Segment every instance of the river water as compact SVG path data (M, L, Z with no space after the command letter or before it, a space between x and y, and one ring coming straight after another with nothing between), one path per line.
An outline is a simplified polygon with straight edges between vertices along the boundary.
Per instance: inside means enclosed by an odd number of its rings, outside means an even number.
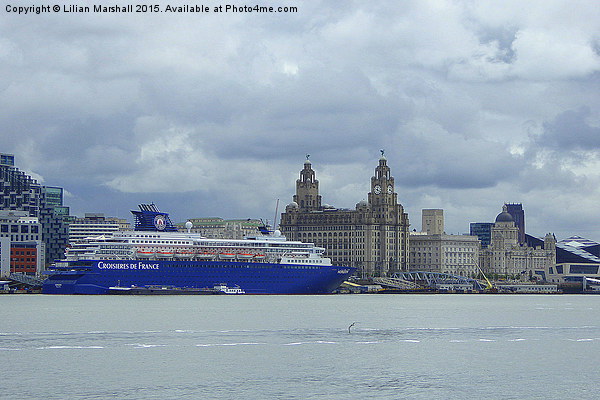
M570 295L341 295L319 296L80 296L0 295L0 399L430 399L598 399L598 363L600 355L600 296Z

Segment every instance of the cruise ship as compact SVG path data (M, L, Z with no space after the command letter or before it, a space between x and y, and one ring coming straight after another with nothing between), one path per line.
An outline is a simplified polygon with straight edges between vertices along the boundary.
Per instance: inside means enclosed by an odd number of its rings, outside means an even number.
M264 228L253 237L237 240L207 238L191 232L192 224L188 221L186 225L187 232L179 232L171 222L168 214L160 211L154 204L140 204L139 209L133 212L135 223L134 231L115 232L112 236L89 237L66 249L66 259L58 262L45 272L48 276L43 285L42 292L46 294L109 294L134 289L131 293L142 293L146 289L157 292L156 288L169 288L169 293L175 293L179 290L189 292L213 288L236 288L236 293L253 294L325 294L333 291L354 272L355 268L332 265L331 260L323 256L325 249L312 244L288 240L277 231L271 232Z

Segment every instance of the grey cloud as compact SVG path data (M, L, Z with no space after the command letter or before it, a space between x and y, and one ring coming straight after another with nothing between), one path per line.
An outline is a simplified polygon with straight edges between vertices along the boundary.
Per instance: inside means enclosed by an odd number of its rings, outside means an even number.
M537 146L558 150L573 150L596 151L600 150L600 126L594 126L589 123L591 115L591 109L587 106L583 106L578 109L565 111L556 116L552 121L544 123L542 135L535 138Z
M380 95L363 76L353 71L325 71L310 70L298 72L298 76L283 79L275 86L256 90L251 104L233 114L231 123L217 127L219 134L205 138L221 157L229 157L233 154L241 154L253 158L269 157L278 158L297 155L299 151L335 153L334 160L343 161L347 151L372 145L373 139L396 129L400 119L406 116L408 106L393 98Z
M574 184L584 187L586 205L598 198L599 175L593 168L599 146L597 7L594 2L554 5L569 11L569 22L543 5L503 2L502 6L490 3L406 1L401 6L383 1L363 3L305 1L295 15L152 16L148 18L113 16L57 15L28 19L0 13L0 151L16 153L18 165L42 175L48 185L62 185L74 195L67 200L76 212L126 213L139 201L155 201L178 219L211 214L229 217L273 215L272 198L291 199L297 174L306 153L311 154L332 203L351 207L365 196L380 148L384 147L404 205L417 212L422 207L439 207L451 210L477 210L481 217L497 215L500 201L526 201L539 212L539 222L573 200L559 195ZM528 137L527 120L540 131ZM556 199L553 207L543 208L547 198ZM584 164L590 167L583 172L576 168ZM582 158L576 166L573 155Z
M433 129L429 132L406 133L402 139L401 150L397 153L403 161L403 174L396 178L404 185L411 187L420 187L433 186L446 189L491 188L502 181L514 178L525 163L522 158L509 153L502 143L478 139L465 138L459 135Z
M497 62L511 63L515 61L516 55L513 47L513 43L517 36L518 30L515 26L507 25L509 26L493 27L481 27L478 33L479 40L483 43L493 43L497 45L499 51L496 55L496 58L491 60Z

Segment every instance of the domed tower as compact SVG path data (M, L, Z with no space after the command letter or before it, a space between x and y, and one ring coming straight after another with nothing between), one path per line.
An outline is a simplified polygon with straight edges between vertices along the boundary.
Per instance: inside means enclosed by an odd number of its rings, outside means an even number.
M287 205L285 210L287 211L285 212L298 212L299 208L298 204L295 202L293 201Z
M367 212L370 210L370 206L369 205L365 200L362 200L356 204L355 209L360 212Z
M495 223L512 223L514 226L514 220L512 216L507 210L507 206L505 204L501 213L497 215L496 220L495 218Z
M312 169L312 165L309 159L309 155L307 155L303 170L300 173L300 178L296 182L296 193L293 197L293 201L298 204L300 211L313 211L321 209L321 197L319 194L319 183L316 179L314 170Z
M492 231L491 239L492 247L505 249L518 245L518 238L519 230L515 225L512 215L508 213L506 205L503 205L503 209L501 213L497 215Z

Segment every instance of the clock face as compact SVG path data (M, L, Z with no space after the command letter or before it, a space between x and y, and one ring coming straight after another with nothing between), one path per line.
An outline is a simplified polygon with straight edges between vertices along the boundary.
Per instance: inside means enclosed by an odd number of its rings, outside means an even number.
M380 185L376 185L374 188L374 193L376 194L380 194L381 192L381 187Z
M392 185L388 185L387 188L387 192L388 194L392 194L393 193L393 189Z

